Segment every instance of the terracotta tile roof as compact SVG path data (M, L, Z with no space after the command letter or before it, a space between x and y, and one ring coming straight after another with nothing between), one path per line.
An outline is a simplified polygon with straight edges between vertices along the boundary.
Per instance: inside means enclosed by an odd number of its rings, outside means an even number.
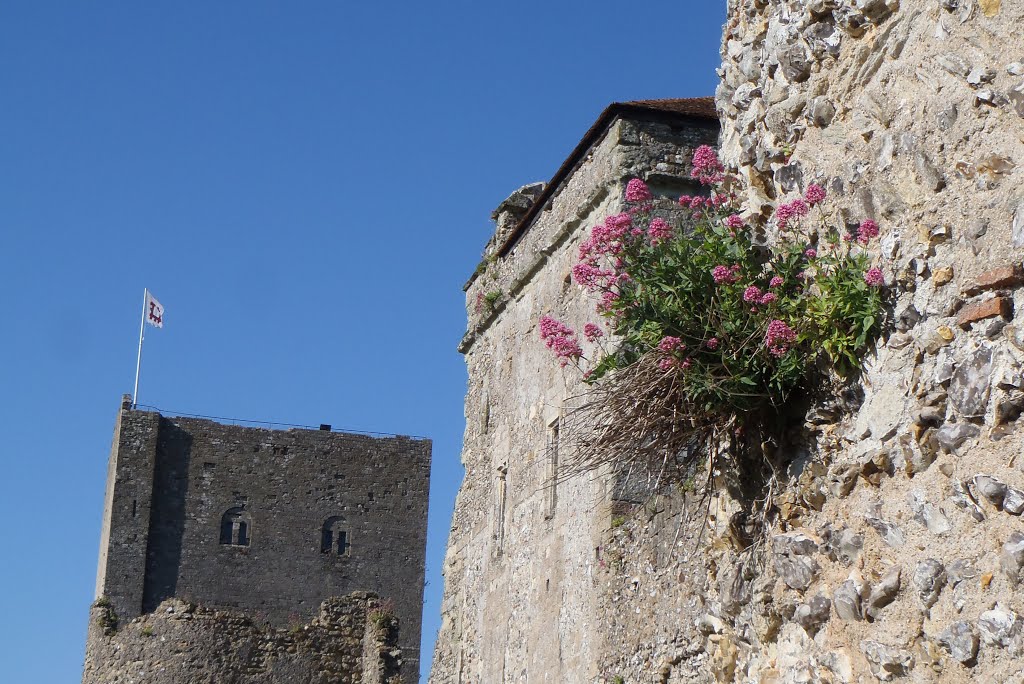
M535 218L594 145L598 142L614 121L621 116L665 117L677 120L681 119L718 120L713 97L643 100L615 103L606 107L569 156L559 168L530 208L498 249L499 257L507 254L532 223Z

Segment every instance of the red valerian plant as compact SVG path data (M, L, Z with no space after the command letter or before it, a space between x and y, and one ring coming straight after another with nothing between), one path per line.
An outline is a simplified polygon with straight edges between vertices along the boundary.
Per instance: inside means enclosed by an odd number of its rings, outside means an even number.
M811 183L802 196L779 205L771 222L779 233L769 246L757 245L752 227L740 216L733 183L712 148L702 145L694 155L692 176L707 188L708 194L681 197L675 210L666 209L639 178L628 181L625 212L605 218L579 247L579 259L572 271L574 280L596 298L595 310L611 334L604 337L595 323L587 323L584 335L591 349L587 358L574 330L552 318L541 319L541 336L563 365L572 362L584 370L587 383L640 384L657 397L632 389L634 403L650 400L689 427L681 432L694 434L731 425L742 426L780 410L794 390L808 385L812 375L829 368L844 376L856 370L882 327L884 275L867 248L880 231L875 221L865 219L854 234L836 227L835 218L825 209L826 189ZM669 429L678 441L679 423Z

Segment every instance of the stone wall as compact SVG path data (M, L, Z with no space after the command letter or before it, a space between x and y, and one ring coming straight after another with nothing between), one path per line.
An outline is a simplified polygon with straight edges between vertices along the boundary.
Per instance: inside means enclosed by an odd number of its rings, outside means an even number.
M581 388L578 371L561 370L538 336L537 323L543 314L552 314L578 327L594 317L593 303L570 284L570 270L586 228L619 210L624 182L634 176L647 177L655 191L672 198L690 189L688 161L695 146L717 140L717 122L703 118L617 118L586 153L517 240L509 243L514 224L503 220L503 209L518 202L504 202L497 213L498 231L485 254L502 256L488 260L466 287L469 331L461 346L469 369L463 460L467 474L458 495L444 568L443 618L431 672L431 682L586 682L595 677L605 644L605 626L597 620L601 541L611 518L605 479L585 477L563 481L558 477L560 420L564 403ZM536 196L535 186L517 192L513 200Z
M112 452L97 591L123 621L155 610L166 598L179 598L213 608L227 608L278 627L314 616L322 600L356 591L373 591L391 601L403 627L400 640L411 682L417 674L423 589L431 442L403 437L383 438L306 429L274 430L228 425L195 418L170 418L122 405Z
M324 602L312 620L305 624L297 620L280 630L241 613L219 611L174 599L165 600L156 610L121 624L111 623L110 607L104 603L92 607L83 684L269 684L281 682L300 682L312 684L394 684L400 681L402 666L395 622L379 615L380 603L373 594L356 593Z
M608 572L604 612L622 647L602 653L607 680L677 682L1023 682L1024 603L1018 582L1024 560L1024 477L1018 416L1024 404L1024 337L1014 314L1023 304L1024 209L1020 166L1024 161L1024 46L1020 39L1024 3L1010 0L890 0L755 2L730 2L718 101L723 127L721 155L748 182L747 214L767 219L776 203L798 196L812 181L827 188L841 220L852 226L871 217L883 227L879 260L894 298L891 321L856 388L813 409L779 460L788 464L775 497L778 511L763 545L740 552L731 531L740 504L723 495L710 502L708 527L701 532L679 493L654 499L610 535L617 565Z
M1024 682L1024 600L1019 583L1024 577L1024 461L1018 416L1024 408L1024 324L1014 317L1024 304L1024 192L1020 191L1024 160L1024 1L1010 0L731 0L723 42L722 83L716 96L722 120L721 156L747 184L747 215L763 222L772 240L771 209L816 182L826 187L842 222L876 219L882 231L878 258L893 298L892 316L857 385L812 408L777 458L785 467L773 496L776 508L763 542L746 549L734 526L743 504L723 493L704 503L675 488L609 518L600 479L558 484L554 519L546 520L541 473L548 469L545 433L574 387L536 345L532 322L548 311L578 326L586 307L567 278L573 246L587 224L616 207L604 196L574 190L551 204L553 222L531 257L475 279L470 290L471 333L464 345L470 370L465 451L466 482L460 491L446 566L446 598L432 681L744 682ZM597 147L579 185L600 188L603 147ZM474 289L497 293L493 310L478 307ZM528 274L522 286L503 269Z

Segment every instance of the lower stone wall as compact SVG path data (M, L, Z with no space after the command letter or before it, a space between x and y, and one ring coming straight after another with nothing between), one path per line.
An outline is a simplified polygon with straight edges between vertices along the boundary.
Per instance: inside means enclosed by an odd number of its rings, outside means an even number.
M753 682L777 684L847 684L872 681L1024 683L1024 601L1019 582L1024 578L1024 535L1016 499L1023 479L1011 456L1024 448L1024 435L1014 434L994 445L979 444L969 452L938 453L924 470L895 450L876 449L855 453L823 432L810 458L793 461L776 498L780 518L745 550L735 534L739 502L722 493L706 503L676 489L614 519L600 547L600 621L607 636L600 654L601 683L652 682L668 684L716 682ZM828 431L850 431L856 427L855 413Z
M318 615L311 622L278 629L262 625L247 616L213 610L174 599L166 600L153 612L121 625L103 600L92 608L82 684L279 684L297 682L316 684L402 684L401 654L397 647L398 628L396 620L373 594L356 593L323 602Z

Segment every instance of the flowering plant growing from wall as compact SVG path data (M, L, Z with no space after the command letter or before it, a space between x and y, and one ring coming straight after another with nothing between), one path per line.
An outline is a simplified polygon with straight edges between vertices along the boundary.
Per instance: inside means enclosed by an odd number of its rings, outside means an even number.
M880 230L873 220L864 220L853 232L839 227L828 209L825 189L812 183L801 197L779 205L771 222L778 234L767 246L758 243L753 227L738 214L734 186L712 148L703 145L693 156L693 175L709 192L705 195L681 197L675 210L667 209L638 178L630 181L625 189L626 211L606 218L579 247L579 257L572 278L595 297L597 321L587 323L580 334L551 316L540 320L540 336L563 365L574 364L582 370L602 411L592 449L621 454L628 441L668 454L730 428L753 428L773 420L796 390L806 389L824 371L847 375L856 370L881 329L884 277L869 251Z

